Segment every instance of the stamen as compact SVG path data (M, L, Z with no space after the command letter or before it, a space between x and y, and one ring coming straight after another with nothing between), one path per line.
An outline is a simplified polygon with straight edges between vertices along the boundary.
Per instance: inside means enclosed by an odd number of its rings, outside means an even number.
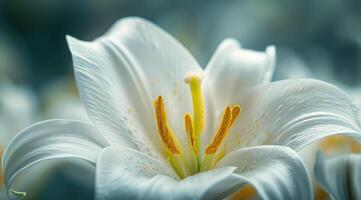
M200 151L199 150L196 145L196 137L197 137L194 133L193 124L193 120L190 114L187 113L184 118L185 128L187 135L188 141L190 146L196 154Z
M181 148L179 143L173 132L170 128L168 124L167 117L165 109L165 107L163 99L160 95L154 102L154 105L157 123L158 129L159 134L167 150L172 154L180 154L181 152Z
M194 73L188 73L185 79L185 83L189 84L191 92L193 105L193 111L194 127L194 131L196 135L200 135L203 130L205 126L205 119L204 104L204 100L203 98L201 85L202 79L201 75Z
M189 161L188 165L191 170L191 174L194 174L198 172L199 168L199 163L197 155L199 155L199 150L197 144L196 146L197 137L194 132L193 124L193 120L190 114L186 113L185 117L184 118L185 129L187 134L188 144L189 148L191 152L190 163Z
M230 126L230 128L238 117L241 111L241 107L238 105L236 105L232 107L232 114Z
M229 107L227 107L224 112L224 115L223 115L221 124L217 131L217 132L211 143L206 149L206 154L214 154L222 143L227 134L228 130L230 126L232 117L231 108Z

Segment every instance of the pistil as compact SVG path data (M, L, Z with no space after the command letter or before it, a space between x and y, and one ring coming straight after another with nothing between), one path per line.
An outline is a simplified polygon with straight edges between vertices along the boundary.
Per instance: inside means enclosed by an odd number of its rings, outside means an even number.
M195 143L196 149L201 149L201 138L200 136L204 128L205 124L204 102L202 91L201 82L202 84L202 78L199 74L195 73L190 73L186 76L185 81L185 83L189 84L189 85L191 92L193 107L193 126L195 138ZM198 166L200 166L201 160L201 156L199 151L197 151L196 154L197 156Z

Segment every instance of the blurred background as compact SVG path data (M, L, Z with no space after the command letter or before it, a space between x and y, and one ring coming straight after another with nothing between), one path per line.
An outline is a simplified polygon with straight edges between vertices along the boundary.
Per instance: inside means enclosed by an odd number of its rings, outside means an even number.
M193 1L189 0L175 1L157 0L153 1L127 0L79 0L75 1L61 0L0 0L0 153L12 137L28 125L41 120L52 118L66 118L87 121L87 117L79 101L72 70L71 56L65 40L67 34L83 40L91 40L101 35L118 19L127 16L141 16L154 22L174 36L186 46L204 67L219 43L226 37L233 37L239 40L243 47L263 51L267 45L274 44L277 48L277 65L274 80L293 78L311 77L327 81L337 85L353 95L356 101L361 103L361 0L305 0L301 1L283 0L258 0L230 1L205 0ZM19 182L32 191L27 199L65 199L67 194L72 194L74 199L93 199L93 169L84 163L73 163L65 164L60 167L53 163L45 165L36 166L37 170L27 175ZM0 199L6 199L4 189L0 189ZM87 172L82 176L75 172L79 169ZM3 185L2 176L0 172L0 185Z

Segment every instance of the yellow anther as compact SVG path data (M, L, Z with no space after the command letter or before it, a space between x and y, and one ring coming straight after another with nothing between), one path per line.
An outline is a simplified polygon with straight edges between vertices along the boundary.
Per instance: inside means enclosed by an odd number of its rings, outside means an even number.
M235 121L238 117L241 111L241 107L237 105L236 105L232 107L232 115L231 119L230 128L234 123Z
M204 128L205 124L205 119L204 102L201 85L202 79L201 75L194 73L188 73L185 79L185 83L189 84L191 92L192 97L193 109L193 114L194 124L193 122L194 131L196 135L200 135Z
M184 118L185 128L187 134L188 142L190 146L196 154L199 151L197 146L196 143L197 136L194 133L193 124L193 120L190 114L187 113Z
M229 130L239 115L241 110L239 106L234 106L233 108L229 107L226 107L226 108L223 115L221 123L211 143L211 144L208 145L205 152L207 153L205 154L215 154L220 146L221 146L225 138L227 137L228 133Z
M209 154L214 154L222 143L227 134L228 130L230 126L232 117L231 108L229 107L227 107L224 112L220 126L217 131L211 143L206 149L206 153Z
M160 96L155 99L154 104L155 112L159 134L167 150L172 154L180 154L181 152L181 148L179 143L176 137L173 133L168 124L167 117L165 109L163 98Z

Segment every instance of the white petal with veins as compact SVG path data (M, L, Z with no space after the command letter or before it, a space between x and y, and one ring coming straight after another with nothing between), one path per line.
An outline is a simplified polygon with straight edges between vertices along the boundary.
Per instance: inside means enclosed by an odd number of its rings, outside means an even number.
M302 160L295 151L287 147L268 145L260 146L245 148L227 154L219 163L216 167L231 166L236 166L235 175L245 183L251 184L257 191L259 197L264 200L269 199L287 200L290 199L302 199L307 200L312 199L313 192L311 186L310 178L305 165Z
M185 75L189 71L201 71L199 65L185 48L171 36L149 21L140 18L133 17L120 20L103 36L91 42L84 42L68 36L67 40L72 53L77 84L80 95L91 120L108 141L113 144L127 146L154 155L153 147L160 149L161 145L156 129L152 101L158 96L164 96L167 109L173 114L169 116L170 123L178 136L185 142L182 123L184 111L191 111L191 98L183 80Z
M320 81L309 79L295 79L293 80L277 81L264 86L260 86L251 91L246 95L237 99L243 110L240 118L231 131L229 142L233 148L266 144L273 145L281 145L288 146L297 151L314 141L331 135L340 134L353 137L361 142L361 133L359 117L360 111L351 98L351 97L333 85Z
M269 83L273 74L275 63L275 46L268 46L265 52L260 52L244 49L240 45L236 39L225 39L219 46L212 57L205 70L206 76L206 80L209 84L215 98L216 104L221 109L228 105L235 94L242 94L256 86Z
M50 120L46 121L40 122L24 130L13 139L7 147L3 155L2 164L4 173L5 182L8 192L15 178L19 173L36 164L45 161L55 159L68 159L75 158L87 161L95 165L95 162L102 148L109 145L103 137L95 131L93 127L81 122L65 120Z
M219 116L225 107L233 104L240 103L233 101L235 96L242 96L254 87L269 83L273 75L276 59L275 46L268 46L264 53L245 49L244 50L236 39L229 38L222 41L221 43L210 60L205 70L205 80L204 89L206 105L207 128L206 131L211 133L207 135L211 137L216 128L216 125L219 119ZM204 142L209 142L210 139L206 137Z
M321 152L318 152L316 159L314 170L315 176L316 179L325 190L325 191L329 193L331 197L337 200L357 199L361 199L361 156L356 154L337 156L329 158L325 158Z
M104 149L97 162L96 181L96 200L102 200L125 199L138 199L161 200L172 199L176 200L211 199L219 199L224 198L240 186L240 180L233 175L234 167L227 167L209 171L186 178L182 180L177 180L175 173L162 163L138 151L127 148L113 147L109 147Z

